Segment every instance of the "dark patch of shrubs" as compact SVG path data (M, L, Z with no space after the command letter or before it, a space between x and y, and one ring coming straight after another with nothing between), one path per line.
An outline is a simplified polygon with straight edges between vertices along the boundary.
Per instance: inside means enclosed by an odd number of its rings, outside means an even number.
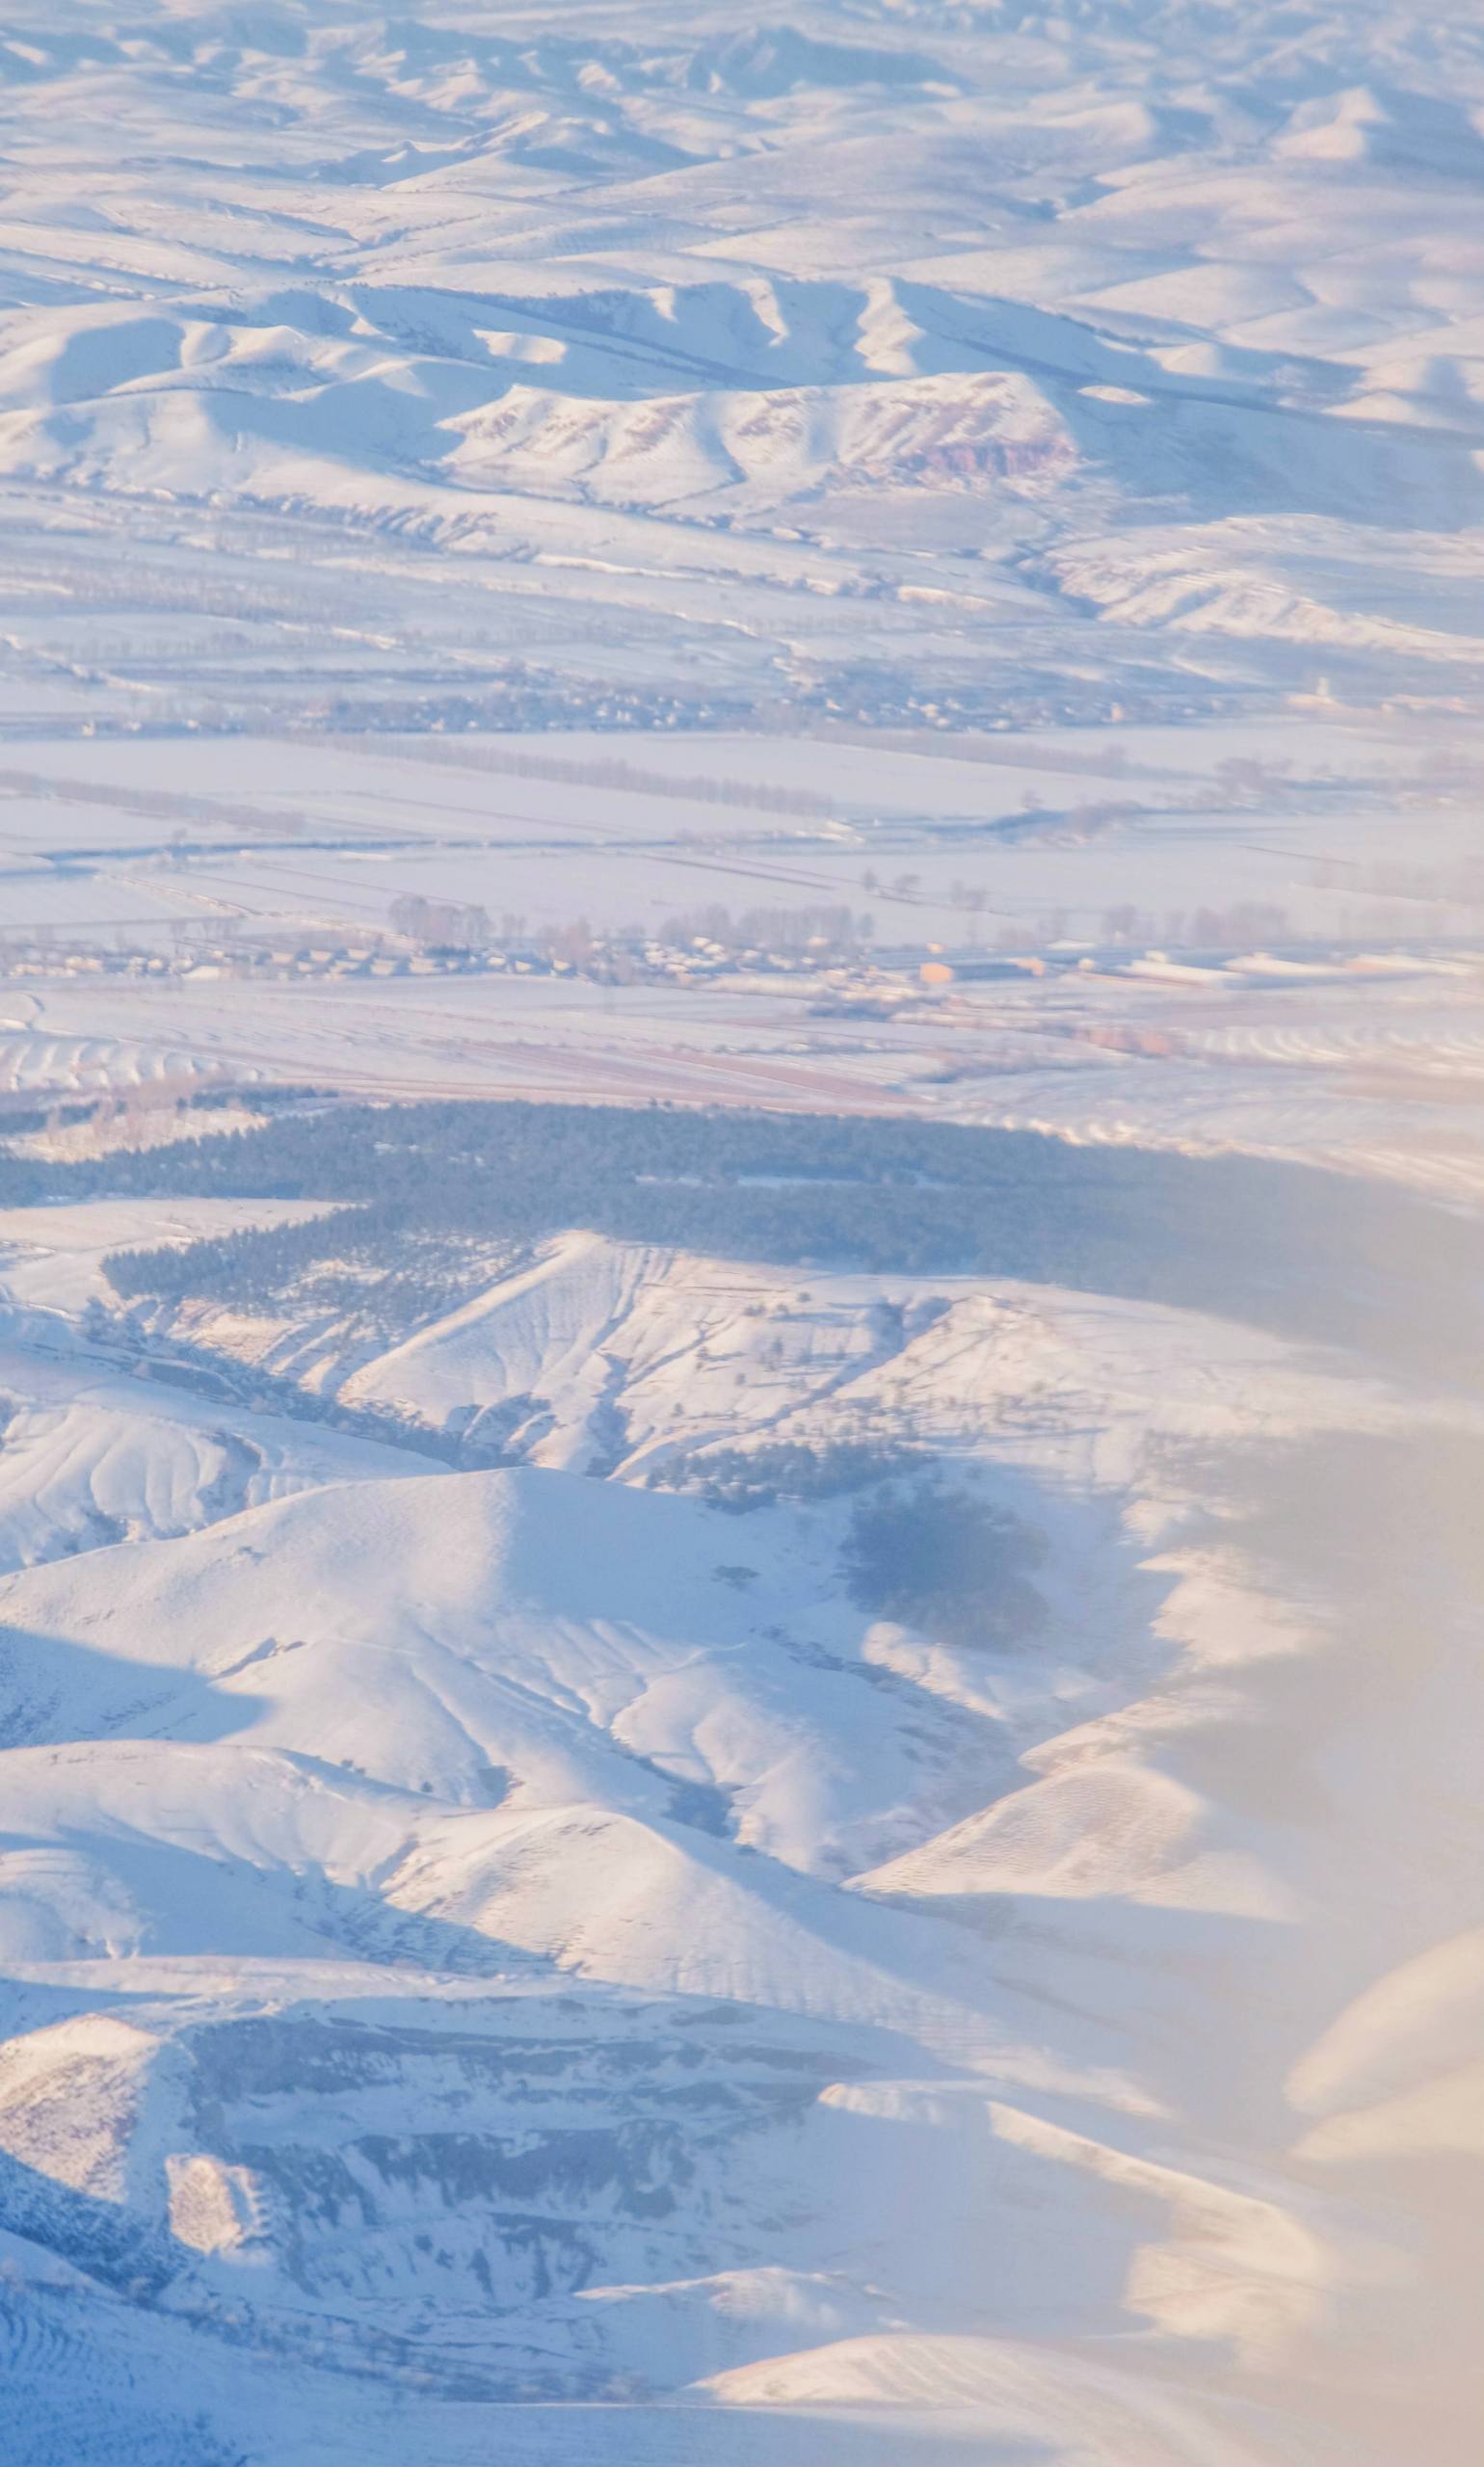
M853 1514L841 1555L849 1597L862 1610L959 1647L1013 1644L1038 1632L1046 1624L1047 1606L1029 1577L1045 1555L1044 1538L1015 1517L968 1491L931 1477L861 1501Z
M841 1441L813 1446L802 1442L781 1442L751 1447L721 1447L676 1453L648 1475L650 1488L695 1488L702 1499L731 1513L744 1513L786 1500L814 1501L842 1497L881 1482L914 1461L906 1450L871 1443Z

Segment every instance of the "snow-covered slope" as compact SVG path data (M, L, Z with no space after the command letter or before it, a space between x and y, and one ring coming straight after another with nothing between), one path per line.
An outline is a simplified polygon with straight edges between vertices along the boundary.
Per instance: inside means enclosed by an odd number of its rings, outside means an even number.
M1040 2452L1069 2467L1384 2461L1427 2373L1429 2458L1466 2457L1465 2318L1438 2301L1461 2265L1463 2228L1428 2187L1433 2151L1466 2140L1476 1677L1455 1611L1477 1448L1469 1417L1211 1320L1030 1288L774 1272L570 1236L348 1377L384 1406L439 1425L518 1393L542 1399L526 1466L463 1474L256 1407L128 1381L90 1287L13 1309L7 1382L22 1390L13 1521L49 1431L109 1429L110 1456L54 1449L50 1516L130 1474L127 1542L72 1517L71 1549L2 1578L0 2202L15 2268L0 2288L20 2462L480 2458L493 2437L517 2459L726 2460L878 2467ZM850 1499L726 1509L645 1479L684 1451L837 1442L867 1429L911 1438L1044 1533L1035 1631L940 1638L860 1607L839 1556ZM264 1470L236 1488L209 1472L230 1441ZM1394 1620L1430 1638L1425 1670L1391 1652Z
M740 1579L724 1560L729 1522L697 1501L527 1470L329 1486L233 1517L184 1542L90 1553L10 1578L4 1595L12 1688L37 1709L19 1733L35 1742L115 1737L248 1738L459 1809L508 1796L514 1815L588 1803L637 1817L694 1811L702 1825L805 1870L861 1865L872 1836L914 1826L914 1804L971 1793L982 1757L903 1690L865 1685L856 1663L864 1620L837 1602L828 1529L813 1537L783 1511L761 1516L746 1542L761 1566ZM79 1673L76 1691L63 1685L62 1639ZM808 1635L782 1639L803 1609Z

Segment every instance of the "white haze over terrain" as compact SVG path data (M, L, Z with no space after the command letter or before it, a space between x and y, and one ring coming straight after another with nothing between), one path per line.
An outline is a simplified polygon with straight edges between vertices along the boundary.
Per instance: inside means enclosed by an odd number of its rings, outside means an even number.
M119 1299L109 1253L307 1220L338 1199L139 1196L0 1207L0 2463L28 2467L1471 2467L1480 2454L1484 1988L1484 1408L1468 1340L1372 1351L1152 1298L1006 1278L765 1265L575 1228L489 1252L476 1285L394 1329L301 1281L258 1308ZM7 1171L250 1128L273 1081L361 1096L657 1099L1043 1128L1082 1143L1325 1165L1343 1196L1400 1195L1467 1230L1484 1201L1484 31L1475 0L810 0L757 25L713 0L353 8L21 0L0 27L0 1107ZM906 1441L1040 1536L1041 1622L949 1637L863 1608L844 1575L849 1499L723 1508L685 1474L712 1453L850 1445ZM878 961L826 972L251 975L243 952L375 945L404 896L482 904L514 947L573 927L660 935L677 913L871 908ZM507 1414L520 1462L461 1472L423 1446Z

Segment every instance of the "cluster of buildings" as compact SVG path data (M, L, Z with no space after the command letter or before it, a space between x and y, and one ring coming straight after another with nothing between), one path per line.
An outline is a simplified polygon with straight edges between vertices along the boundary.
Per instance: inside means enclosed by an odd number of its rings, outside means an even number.
M216 942L199 939L161 948L110 948L94 944L15 939L0 945L0 978L105 976L183 981L437 977L497 974L581 977L607 984L648 980L692 983L739 972L812 976L837 970L840 954L823 946L786 952L758 946L737 951L702 935L676 942L636 938L574 937L569 934L538 942L481 946L410 946L403 941L338 942L333 940Z

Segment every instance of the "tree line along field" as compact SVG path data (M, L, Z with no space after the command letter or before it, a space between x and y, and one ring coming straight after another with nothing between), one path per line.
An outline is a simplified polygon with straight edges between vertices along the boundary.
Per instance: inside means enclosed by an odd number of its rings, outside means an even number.
M320 1200L328 1213L305 1222L114 1255L106 1271L121 1301L203 1299L268 1312L305 1276L382 1281L392 1321L411 1325L464 1296L474 1244L534 1241L570 1229L755 1262L907 1274L983 1274L1206 1310L1281 1332L1409 1350L1431 1340L1448 1359L1479 1325L1478 1283L1469 1227L1430 1204L1312 1169L1237 1155L1196 1156L1126 1147L1078 1146L1035 1132L853 1116L787 1116L747 1111L467 1101L404 1104L302 1102L252 1130L59 1163L0 1151L0 1205L25 1207L91 1199L196 1196ZM1321 1252L1332 1264L1322 1284L1311 1272Z

